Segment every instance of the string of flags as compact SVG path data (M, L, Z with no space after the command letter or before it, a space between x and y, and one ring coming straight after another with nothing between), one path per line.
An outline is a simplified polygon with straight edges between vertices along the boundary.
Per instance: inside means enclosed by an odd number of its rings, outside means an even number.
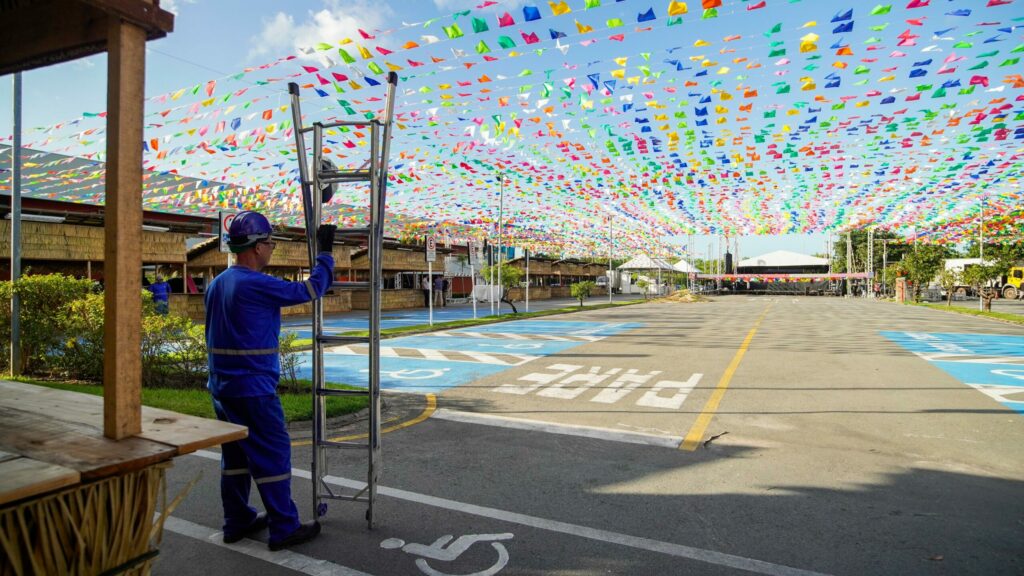
M259 209L281 224L302 224L291 115L285 95L288 81L302 85L303 108L311 120L371 119L382 111L384 77L393 70L401 77L388 190L389 235L406 238L434 232L459 240L497 237L499 194L503 237L536 253L581 254L605 253L611 221L619 250L664 251L674 238L694 234L808 234L874 228L937 243L960 243L982 232L987 241L1018 242L1024 225L1024 65L1024 18L1015 0L908 0L887 4L841 4L791 0L705 0L697 1L570 0L518 3L484 0L476 8L312 45L290 56L147 98L144 158L148 178L143 192L146 209L210 215L224 208ZM87 203L103 202L104 111L26 131L27 148L84 159L26 169L25 193ZM366 129L328 130L325 153L341 166L359 166L369 152ZM339 190L328 211L343 226L361 223L366 189Z

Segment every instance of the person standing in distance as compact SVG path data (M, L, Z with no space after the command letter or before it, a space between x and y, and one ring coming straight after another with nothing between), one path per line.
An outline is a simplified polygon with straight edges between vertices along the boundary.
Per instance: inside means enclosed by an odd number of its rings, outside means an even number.
M163 315L169 314L169 295L171 291L169 283L165 281L161 274L157 274L155 278L155 282L145 287L152 295L152 299L155 305L156 313Z
M223 542L233 543L269 527L269 549L278 550L311 540L320 533L320 524L315 520L300 524L298 512L291 496L291 446L277 389L280 374L279 343L281 307L312 301L326 293L332 282L334 264L332 253L336 225L321 225L317 231L319 253L309 278L303 282L288 282L263 273L271 258L275 245L271 238L272 227L266 217L254 211L245 211L238 214L230 225L228 246L237 256L237 263L215 278L205 293L207 341L209 369L208 387L218 419L249 427L248 438L222 445L221 495L224 515ZM259 513L248 503L253 480L267 512Z

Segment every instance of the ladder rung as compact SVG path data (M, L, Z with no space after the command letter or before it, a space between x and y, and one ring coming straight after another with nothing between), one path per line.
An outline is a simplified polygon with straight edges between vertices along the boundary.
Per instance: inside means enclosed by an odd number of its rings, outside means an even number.
M366 289L370 288L370 283L365 281L353 282L346 281L344 282L334 282L331 284L331 288L354 289Z
M338 345L361 344L369 344L369 338L360 336L350 336L328 335L321 335L317 337L317 341L321 343Z
M356 236L366 236L370 234L370 229L367 227L361 227L359 228L342 228L337 230L336 233L337 236L345 237Z
M372 174L370 170L341 170L335 171L331 170L329 171L322 171L318 173L319 181L324 184L333 183L369 181Z
M345 442L337 441L323 440L318 443L319 446L336 448L347 449L366 449L369 447L367 443Z
M324 499L341 500L357 502L367 502L369 501L368 497L364 496L354 496L338 494L319 494L317 498Z
M322 396L369 396L369 390L356 390L344 389L323 388L317 389L317 393Z
M341 121L321 124L323 129L327 129L345 126L352 126L356 127L363 126L368 126L371 124L380 124L380 121L375 118L370 120L354 121Z

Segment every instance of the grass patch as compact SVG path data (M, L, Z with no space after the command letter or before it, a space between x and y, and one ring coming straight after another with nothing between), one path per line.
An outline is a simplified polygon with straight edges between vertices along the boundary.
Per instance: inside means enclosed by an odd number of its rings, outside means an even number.
M212 419L216 418L208 391L202 390L187 390L143 387L142 392L142 405L167 410L184 414ZM312 420L312 402L310 392L287 392L280 394L286 422ZM326 398L327 417L335 417L360 411L368 405L368 398L364 396ZM57 389L102 396L103 385L40 380L17 377L16 381ZM336 388L358 389L357 387L328 383L329 387Z
M990 318L1018 325L1024 325L1024 316L1002 312L993 312L976 310L954 306L948 306L944 304L922 303L913 304L915 305L933 309L980 317Z

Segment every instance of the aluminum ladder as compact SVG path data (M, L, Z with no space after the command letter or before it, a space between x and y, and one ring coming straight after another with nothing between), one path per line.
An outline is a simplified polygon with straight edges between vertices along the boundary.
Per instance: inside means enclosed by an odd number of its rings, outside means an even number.
M368 336L360 337L324 334L322 299L313 300L312 328L313 340L312 398L313 404L312 503L314 519L326 515L328 500L346 500L367 503L366 518L369 529L374 527L374 509L381 466L380 325L383 247L388 162L398 75L390 71L387 81L387 94L383 118L325 123L316 122L303 127L298 84L288 83L300 176L307 243L312 269L318 250L316 232L321 223L324 192L339 184L369 183L370 201L368 227L338 229L336 238L366 238L370 267L369 282L332 282L332 289L369 289ZM360 344L368 346L368 385L366 390L347 390L328 388L325 381L323 356L325 346ZM369 403L369 429L365 441L333 441L326 438L326 400L329 396L368 395ZM339 170L323 158L323 131L342 127L370 129L370 159L358 168ZM368 454L366 487L356 491L343 491L331 488L323 479L328 473L327 453L329 449L366 449ZM312 165L307 164L306 146L312 149ZM307 135L313 139L307 144Z

